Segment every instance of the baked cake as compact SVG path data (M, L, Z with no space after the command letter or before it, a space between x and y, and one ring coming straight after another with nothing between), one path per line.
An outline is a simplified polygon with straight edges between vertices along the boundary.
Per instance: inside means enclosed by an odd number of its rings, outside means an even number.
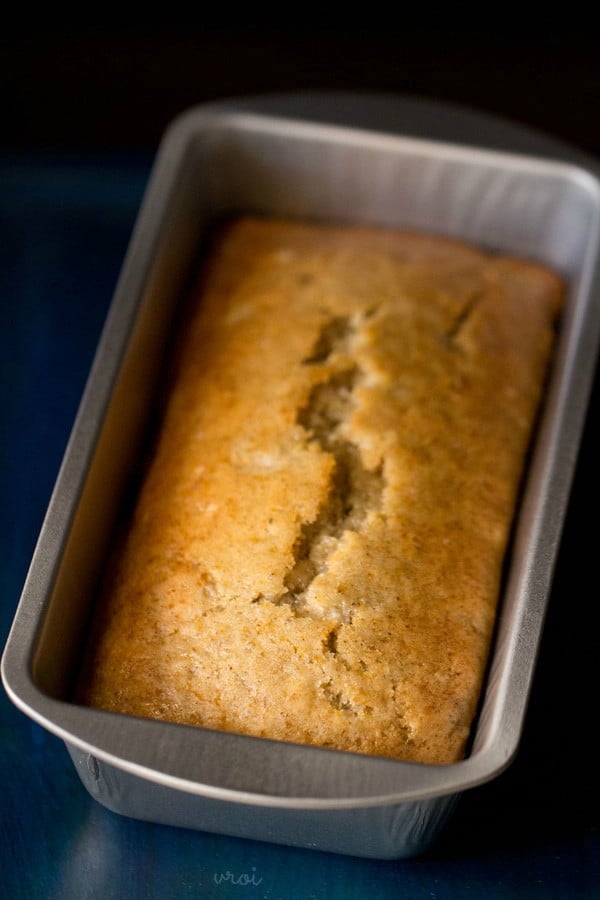
M527 450L546 376L561 299L561 280L538 265L494 255L452 240L403 231L245 217L227 224L216 236L201 273L194 310L184 329L172 387L158 438L126 535L100 596L99 616L78 696L81 702L122 713L314 745L430 763L450 763L464 755L490 648L504 559Z

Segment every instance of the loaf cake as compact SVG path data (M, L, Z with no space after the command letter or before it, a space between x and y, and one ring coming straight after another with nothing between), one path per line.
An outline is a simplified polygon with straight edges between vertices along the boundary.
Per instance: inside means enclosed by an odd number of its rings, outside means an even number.
M117 712L305 744L435 764L452 763L463 756L479 698L493 631L503 565L529 441L546 379L562 292L559 277L535 264L497 256L458 242L406 231L245 217L227 223L214 238L199 279L194 308L183 330L164 416L126 533L101 592L98 615L77 694L78 702Z

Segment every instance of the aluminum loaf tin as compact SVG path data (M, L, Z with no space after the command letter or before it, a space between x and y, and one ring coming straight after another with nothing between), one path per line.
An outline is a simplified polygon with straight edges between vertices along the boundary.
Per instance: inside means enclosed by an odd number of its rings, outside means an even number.
M232 835L376 858L409 857L425 850L436 837L460 793L498 775L508 765L518 745L594 369L600 317L597 251L600 233L600 186L594 172L576 165L251 113L197 108L176 119L163 138L6 647L1 668L6 689L18 708L64 740L89 794L114 811L134 817ZM243 211L416 228L464 239L498 251L533 258L558 270L566 280L568 295L555 360L518 513L489 670L469 757L451 766L420 765L145 720L84 708L69 702L69 692L98 582L123 496L144 443L169 328L207 230L218 216Z

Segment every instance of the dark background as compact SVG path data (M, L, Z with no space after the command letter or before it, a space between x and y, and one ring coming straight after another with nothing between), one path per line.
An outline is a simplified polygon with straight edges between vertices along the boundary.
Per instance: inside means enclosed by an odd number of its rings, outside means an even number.
M527 24L522 11L491 4L480 21L460 14L452 3L450 11L426 11L419 23L399 5L396 25L383 20L380 11L373 25L364 14L358 22L346 13L343 24L324 21L321 13L289 9L289 24L274 26L272 19L262 23L237 9L230 22L173 25L143 22L135 27L107 27L102 20L92 28L70 26L6 28L0 40L0 92L5 150L144 151L155 148L167 123L181 110L193 104L239 95L279 91L336 89L409 94L466 105L532 126L596 154L600 152L600 70L597 31L587 18L560 7L560 13L545 11L534 24Z
M145 24L141 27L6 27L0 41L0 158L34 167L49 160L88 171L95 161L137 173L133 193L144 180L164 129L174 116L191 105L238 96L280 92L335 90L408 95L462 106L533 128L600 160L600 47L593 25L566 13L529 26L503 6L486 9L487 21L462 24L434 12L429 23L331 25L306 12L286 27L256 21L172 26ZM374 895L393 896L396 877L413 886L411 896L445 897L442 884L459 886L452 896L488 896L592 897L599 883L597 745L592 735L597 719L598 549L592 524L598 509L597 464L600 449L595 428L599 406L597 387L592 398L560 554L528 717L518 758L502 777L465 796L452 824L430 855L405 867L331 858L326 865L341 886L372 878ZM68 862L51 863L54 851L80 844L90 856L72 866L73 878L91 878L89 890L76 880L72 896L121 896L118 875L98 874L99 852L129 880L128 896L170 896L201 896L192 886L202 854L222 857L224 869L237 854L252 859L252 842L206 837L117 820L84 795L58 742L34 726L30 737L24 717L12 712L7 720L31 759L24 759L21 780L34 785L25 800L15 799L19 820L4 820L0 786L0 838L5 849L0 862L16 858L24 872L9 883L26 886L16 896L31 896L30 884L44 885L37 896L55 896L47 886L64 877ZM45 412L36 421L20 420L17 395L9 425L19 421L19 444L10 457L9 507L5 509L8 590L1 599L9 622L64 445L131 224L129 219L102 244L107 264L95 287L98 298L92 325L83 307L76 322L48 314L47 343L35 352L49 362L54 380L42 385ZM21 286L9 281L0 298L8 325L2 336L4 392L19 358L11 345L26 331L29 312L8 310ZM83 284L98 262L83 233L64 261L52 261L58 284ZM320 873L326 858L273 847L270 858L277 872L290 866ZM28 831L40 828L27 804L43 798L52 805L40 816L47 834L44 852L28 845ZM14 513L26 487L33 511ZM26 214L18 219L23 235L14 252L21 252L27 236ZM64 365L51 346L75 355ZM12 780L13 756L0 773ZM30 475L49 446L44 468ZM12 251L5 245L2 258L9 269ZM27 773L32 760L38 763L33 782ZM48 827L55 815L59 823L54 838ZM32 299L32 315L47 321ZM136 892L144 870L147 888ZM44 759L54 780L44 779ZM86 833L74 816L91 824Z

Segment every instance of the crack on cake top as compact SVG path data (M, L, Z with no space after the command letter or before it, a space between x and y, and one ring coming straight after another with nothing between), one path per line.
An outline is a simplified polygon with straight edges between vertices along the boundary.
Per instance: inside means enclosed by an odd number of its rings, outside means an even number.
M470 319L476 307L485 294L480 290L475 290L468 298L450 325L445 332L445 336L453 345L457 346L457 341L460 335L467 323Z
M297 421L307 433L308 440L316 443L334 459L328 493L314 521L302 523L293 548L294 562L284 579L285 590L277 602L289 604L298 615L311 615L306 608L307 592L318 575L326 571L329 559L345 531L359 531L370 512L379 508L383 487L382 464L373 470L366 469L362 461L359 448L342 434L342 427L350 417L354 401L353 394L362 374L359 366L354 362L313 386L306 404L298 413ZM324 362L337 352L347 352L354 329L350 318L335 317L324 326L309 361L313 363L317 361Z

